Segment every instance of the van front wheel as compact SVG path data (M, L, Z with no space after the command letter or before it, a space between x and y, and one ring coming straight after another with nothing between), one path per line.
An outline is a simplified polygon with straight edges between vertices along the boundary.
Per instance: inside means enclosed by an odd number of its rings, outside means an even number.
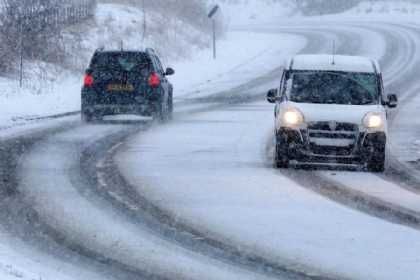
M288 168L289 166L289 159L286 151L283 150L285 149L282 149L279 143L276 143L275 148L274 162L274 166L277 168Z
M385 168L385 147L379 147L381 148L376 148L374 152L372 153L371 157L367 163L367 167L368 171L378 173L384 172Z

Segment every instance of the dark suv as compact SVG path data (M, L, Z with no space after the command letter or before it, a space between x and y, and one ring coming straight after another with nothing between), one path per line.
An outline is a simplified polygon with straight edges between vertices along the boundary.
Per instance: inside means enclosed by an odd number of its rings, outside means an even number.
M166 77L174 74L174 69L168 68L164 71L160 60L152 49L147 49L144 51L127 51L123 50L115 51L106 51L103 49L98 49L94 54L89 67L86 71L81 96L81 108L82 120L88 122L94 120L101 119L104 115L123 114L134 114L152 117L157 120L162 121L168 120L172 117L173 107L173 88Z

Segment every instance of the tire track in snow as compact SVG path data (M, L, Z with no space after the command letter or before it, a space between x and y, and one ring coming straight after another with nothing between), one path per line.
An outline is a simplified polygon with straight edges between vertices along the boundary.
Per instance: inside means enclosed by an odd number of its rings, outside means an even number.
M405 63L400 63L399 66L400 67L402 68L404 64ZM212 97L211 100L211 101L215 102L213 101L217 99L214 99L214 97ZM394 69L395 72L399 71L399 69L396 70ZM199 101L201 102L204 100L202 99ZM225 98L224 100L222 99L224 101L227 99ZM131 208L129 207L125 206L127 207L125 208ZM207 99L206 101L208 101ZM120 183L119 185L121 185Z
M268 80L263 79L260 81L261 85L265 83ZM219 99L221 102L222 103L226 103L226 99ZM253 82L248 85L255 85L256 81L253 81ZM272 78L278 78L278 76L275 76L273 71L273 75ZM238 100L233 99L233 102L238 102ZM246 100L241 100L241 102L243 102L248 101ZM242 88L237 91L239 92L244 88ZM218 99L212 99L214 100L212 101L216 100ZM315 279L317 278L312 278ZM249 100L251 99L247 99Z
M106 170L99 173L96 177L99 178L99 185L102 189L107 186L112 188L107 194L110 201L115 205L130 212L133 217L140 216L136 218L144 217L144 213L139 215L136 212L143 207L143 211L149 212L152 215L156 216L154 219L161 220L161 224L165 224L170 228L177 228L177 231L184 232L187 228L187 232L191 237L191 239L200 240L204 242L205 246L211 245L217 248L224 248L224 255L228 250L228 255L234 255L237 265L239 259L239 264L251 265L255 266L255 263L259 264L266 272L279 273L285 272L289 274L310 279L326 279L330 277L314 273L305 273L304 271L294 270L285 266L273 263L258 256L244 256L233 247L221 243L216 240L212 240L211 237L199 232L182 224L176 222L176 217L172 217L166 213L161 209L149 204L144 198L140 197L133 191L133 187L129 186L119 175L109 175L116 167L112 164L105 164L105 166L111 166ZM213 102L217 101L222 103L225 107L235 103L250 102L254 98L244 97L232 99L232 91L227 98L225 93L218 96L213 96L208 99L200 99L200 101ZM273 71L274 76L265 78L261 81L259 80L257 84L266 82L266 79L278 79L278 71ZM338 42L355 41L353 36L344 36L340 34L341 37L345 37L345 39ZM116 190L111 186L118 186L124 190ZM345 49L346 44L343 43L341 48ZM255 81L249 83L255 87ZM215 106L220 109L220 103ZM91 186L96 185L92 181ZM204 110L196 110L201 112ZM104 164L99 165L104 167ZM314 48L307 48L313 50Z
M1 179L0 204L2 211L0 211L0 222L10 233L26 242L28 246L37 251L45 252L53 256L60 261L73 264L78 267L81 271L85 270L92 271L98 274L98 279L138 279L140 273L132 270L127 267L111 261L107 256L95 253L83 247L76 243L69 242L68 238L45 221L33 207L32 202L27 200L19 188L18 167L22 159L21 157L37 143L51 135L72 129L78 126L74 124L60 125L59 126L21 136L17 139L10 139L1 143L0 154L3 160L1 162ZM142 279L150 279L150 277L145 277Z
M234 255L233 261L238 265L244 265L248 266L252 265L253 269L258 269L255 264L259 264L266 273L270 271L269 275L275 274L280 275L285 272L291 278L297 277L300 279L329 279L329 277L325 275L319 275L313 272L308 273L284 266L274 263L274 264L257 256L249 256L247 257L242 255L232 247L226 245L211 239L207 238L203 235L198 235L192 229L189 229L188 236L193 236L196 234L196 240L201 240L204 245L206 242L213 246L217 250L224 248L223 254L228 255ZM108 198L112 203L117 204L122 202L122 200L129 201L131 196L126 195L131 193L127 188L125 192L120 192L116 195L115 190L108 193L109 197ZM145 202L140 199L135 204L121 205L128 209L134 211L139 209ZM278 78L278 71L273 71L273 76L269 75L262 79L258 79L257 84L264 84L269 80ZM240 99L231 98L227 105L231 105L233 103L249 102L250 98L238 98ZM165 222L171 226L177 225L181 232L185 232L186 227L179 225L172 218ZM226 103L225 95L220 99L212 97L213 102L216 100L223 103ZM354 37L346 34L346 36L340 34L340 37L343 37L342 42ZM117 186L123 186L123 183L116 183L112 181L115 179L110 179L112 183L106 185ZM102 185L106 176L99 176ZM256 81L252 81L252 86L256 87ZM315 44L319 44L319 39L312 41L317 43ZM308 49L314 49L314 47L308 47ZM220 104L217 104L218 108L220 108ZM232 262L232 258L227 261ZM106 174L110 174L109 172L105 172ZM93 186L93 182L89 185ZM140 219L141 215L136 219ZM83 169L87 171L87 168ZM152 211L149 208L148 211ZM185 243L185 237L183 242ZM224 259L226 259L225 255Z
M150 215L157 221L150 221L149 227L155 227L157 231L169 236L185 246L190 247L206 255L211 255L218 259L222 259L233 264L257 271L262 270L264 274L284 277L285 275L292 278L305 279L337 279L337 277L330 278L330 276L317 274L314 270L309 269L306 273L303 268L297 269L276 263L274 263L257 255L245 255L232 246L220 242L210 237L176 221L176 217L169 215L146 200L136 194L132 187L128 185L119 174L114 174L110 172L116 168L114 164L106 164L100 163L98 168L108 167L95 176L91 168L98 165L93 163L90 159L82 170L90 170L86 178L96 178L96 182L92 181L89 186L97 186L98 189L94 192L100 193L99 189L103 191L105 187L109 190L103 194L116 209L120 208L127 214L139 221L145 222L146 215ZM221 98L215 97L211 97L212 102L218 101L226 106L230 106L234 103L250 102L254 97L229 98L230 102L226 102L226 97L221 95ZM273 77L272 74L261 79L257 79L250 83L254 87L259 84L264 84L269 80L278 78L278 71L273 71ZM346 35L343 40L349 40L350 36ZM182 232L181 236L176 236L176 232ZM220 110L220 103L214 106ZM319 44L318 37L313 43ZM311 45L308 49L315 49ZM200 109L196 111L202 112L204 110ZM118 190L114 187L123 188Z

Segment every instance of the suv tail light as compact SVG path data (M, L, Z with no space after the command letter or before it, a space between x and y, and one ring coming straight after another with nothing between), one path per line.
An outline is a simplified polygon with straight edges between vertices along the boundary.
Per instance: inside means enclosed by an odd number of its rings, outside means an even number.
M156 73L152 73L150 77L149 78L148 82L151 87L155 88L159 86L161 82L159 77Z
M93 85L94 81L93 76L88 74L86 74L84 78L84 84L85 86L90 87Z

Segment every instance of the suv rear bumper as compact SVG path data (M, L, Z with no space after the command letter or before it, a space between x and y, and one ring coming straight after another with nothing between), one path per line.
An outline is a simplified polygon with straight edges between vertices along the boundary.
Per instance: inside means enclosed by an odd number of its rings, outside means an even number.
M158 111L162 103L160 91L156 90L149 98L141 95L122 95L120 96L114 95L110 98L106 98L107 93L98 93L92 90L84 89L81 96L82 113L98 116L102 115L123 114L135 114L147 116L151 116Z
M147 116L152 116L156 112L157 108L154 106L141 104L135 105L121 105L116 104L112 105L91 105L82 107L82 114L89 114L95 116L111 115L118 114L133 114Z
M376 132L372 133L362 132L358 133L355 142L348 145L342 145L338 146L330 145L324 145L314 144L309 138L306 130L298 130L283 128L278 131L276 136L277 140L277 149L282 154L286 155L290 161L295 161L299 163L313 163L326 164L330 163L341 164L363 164L369 161L372 157L374 152L386 146L386 134L383 132Z

